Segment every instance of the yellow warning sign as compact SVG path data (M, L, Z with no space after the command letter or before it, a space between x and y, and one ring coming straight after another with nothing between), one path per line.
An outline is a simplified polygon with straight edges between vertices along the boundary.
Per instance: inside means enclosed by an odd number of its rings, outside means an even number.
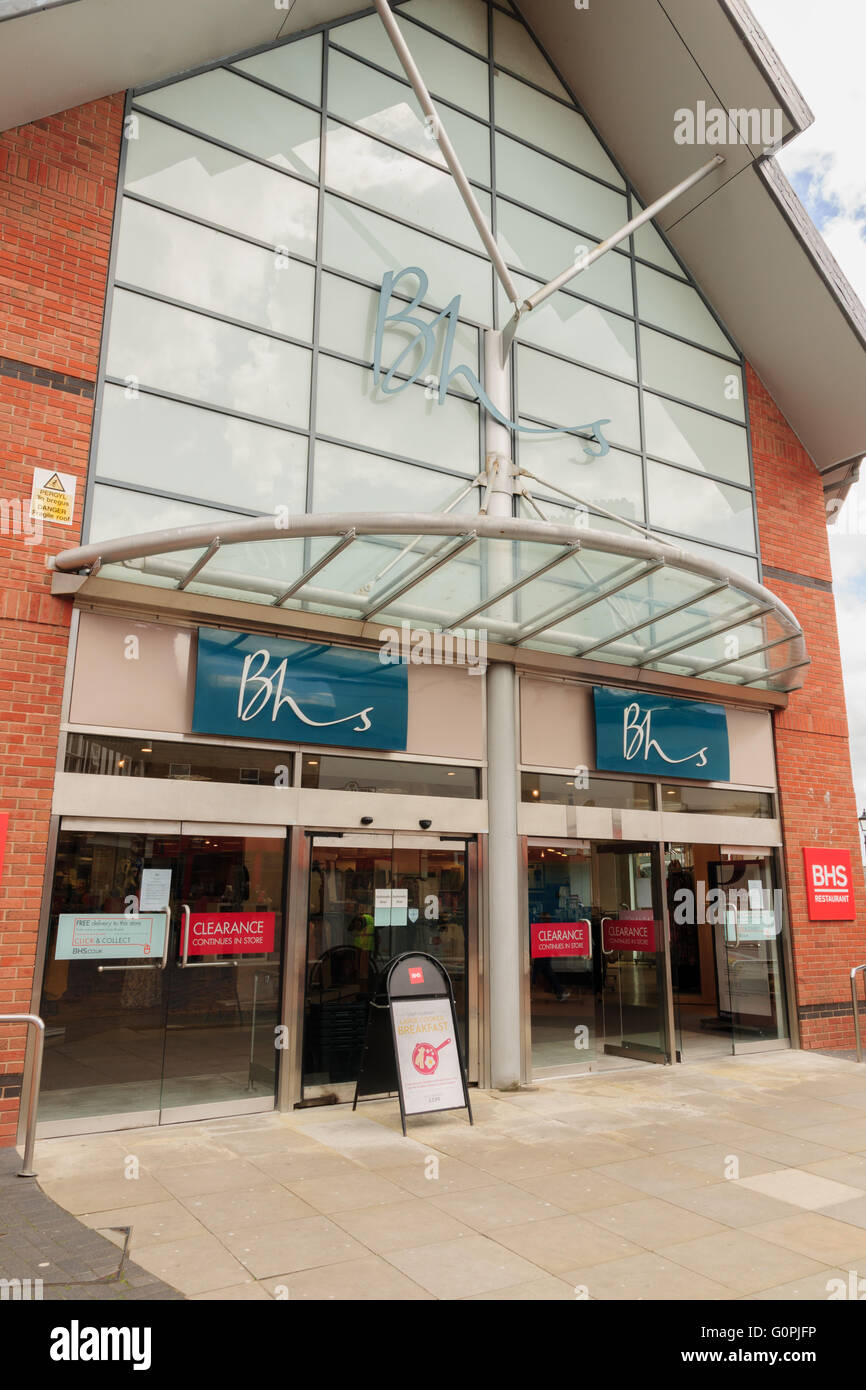
M31 497L30 517L63 525L73 525L73 520L76 484L75 476L35 467Z

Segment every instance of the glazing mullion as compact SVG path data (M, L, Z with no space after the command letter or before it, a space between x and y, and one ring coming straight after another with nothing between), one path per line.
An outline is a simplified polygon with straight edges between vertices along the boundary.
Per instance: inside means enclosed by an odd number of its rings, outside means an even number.
M328 80L330 47L328 29L323 34L322 51L320 136L319 141L319 182L317 204L316 264L313 315L313 340L310 392L310 428L305 503L305 509L308 515L313 512L316 437L318 408L321 310L323 283L323 258L328 121ZM307 570L312 562L312 537L305 537L303 548L303 569Z

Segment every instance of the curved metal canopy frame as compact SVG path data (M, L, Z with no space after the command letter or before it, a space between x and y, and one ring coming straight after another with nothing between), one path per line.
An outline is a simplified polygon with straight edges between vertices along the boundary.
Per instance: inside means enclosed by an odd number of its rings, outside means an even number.
M492 642L551 651L620 665L779 691L798 689L809 661L802 631L792 611L764 586L708 558L654 538L525 519L466 514L355 513L258 517L164 530L88 544L59 554L51 564L56 571L132 579L188 590L380 623L395 618L446 632L484 631ZM268 551L240 552L236 567L223 551L266 543Z

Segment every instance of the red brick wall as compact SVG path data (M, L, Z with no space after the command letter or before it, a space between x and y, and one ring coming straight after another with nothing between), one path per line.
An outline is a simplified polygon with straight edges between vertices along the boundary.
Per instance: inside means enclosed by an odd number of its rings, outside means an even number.
M764 566L803 577L792 583L768 573L764 582L792 609L803 627L810 661L803 689L791 695L788 707L774 718L780 797L786 845L785 851L801 1038L805 1047L853 1047L853 1027L848 970L866 961L866 906L834 599L827 586L832 577L822 487L814 465L754 372L749 370L748 382L761 553ZM802 850L809 845L843 847L851 851L857 919L852 922L809 922Z
M79 540L122 126L123 98L119 94L0 135L0 462L2 466L0 552L4 583L0 597L0 688L4 718L0 730L0 810L9 813L9 835L0 888L0 1013L29 1012L71 608L69 602L51 598L47 557ZM77 476L78 485L73 526L47 524L39 541L16 522L15 501L27 513L35 465ZM0 1144L13 1143L24 1049L24 1031L0 1026Z

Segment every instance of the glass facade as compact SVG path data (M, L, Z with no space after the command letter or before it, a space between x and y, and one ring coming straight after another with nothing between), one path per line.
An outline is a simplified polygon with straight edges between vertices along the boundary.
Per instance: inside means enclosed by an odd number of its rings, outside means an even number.
M485 470L484 329L504 327L513 312L378 17L370 13L130 95L84 536L94 542L160 528L305 513L458 511L466 522L479 510ZM455 987L461 1043L472 1078L484 1082L490 1026L479 963L487 780L481 748L488 729L455 753L442 729L404 758L317 750L186 743L190 722L157 724L162 740L94 717L67 732L64 772L294 790L287 842L255 828L272 803L234 795L250 826L186 818L195 789L160 788L179 830L111 828L125 785L102 783L108 829L60 824L42 1011L57 1025L47 1069L50 1119L119 1113L165 1123L201 1103L225 1108L328 1099L356 1076L369 1008L383 966L398 950L424 950L446 965ZM787 1037L782 941L736 892L778 894L768 853L732 865L722 845L678 845L639 841L537 841L530 806L775 818L771 793L536 770L520 772L520 902L529 1071L645 1061L705 1055L705 1038L725 1052ZM642 527L757 580L759 563L743 358L659 232L648 224L522 322L509 363L516 464L535 499L515 498L515 515L613 531ZM496 640L671 676L767 682L766 663L743 664L793 639L782 619L732 585L667 565L550 540L480 536L452 537L360 534L333 551L333 536L260 540L223 549L219 581L197 571L201 541L157 564L106 565L100 574L306 613L356 617L397 622L407 591L423 620L459 633L470 620ZM522 297L635 216L643 206L521 20L488 0L405 0L399 19ZM108 965L63 953L79 918L122 936L156 874L165 884L162 960ZM275 921L263 948L189 961L190 918ZM719 890L732 905L717 923L690 916L668 940L677 884ZM603 419L609 453L591 458L568 428ZM266 1054L276 1020L298 1023L294 1061ZM391 795L374 832L342 792ZM74 1079L75 1048L93 1051L91 1075ZM430 798L422 820L406 798ZM216 785L206 794L219 809L228 803ZM383 310L383 279L398 276Z
M90 540L233 516L337 509L441 511L484 467L482 410L458 364L480 375L481 329L504 324L511 313L436 141L377 16L372 13L133 95L126 123L121 199L89 522ZM658 232L649 224L525 320L512 359L516 457L549 519L575 521L575 507L557 488L587 501L589 526L616 527L595 506L681 540L755 576L757 547L741 356ZM528 294L639 211L640 202L520 19L480 0L456 7L411 0L399 7L400 22L521 292ZM428 286L417 317L429 323L459 295L459 320L449 362L444 322L435 326L436 349L418 381L389 396L373 380L373 347L382 278L409 267L423 268ZM386 370L406 351L390 385L400 387L419 363L411 328L385 325L380 362ZM609 456L589 460L562 426L608 417ZM397 285L390 309L406 308L419 282L409 274ZM471 490L460 510L477 510Z

